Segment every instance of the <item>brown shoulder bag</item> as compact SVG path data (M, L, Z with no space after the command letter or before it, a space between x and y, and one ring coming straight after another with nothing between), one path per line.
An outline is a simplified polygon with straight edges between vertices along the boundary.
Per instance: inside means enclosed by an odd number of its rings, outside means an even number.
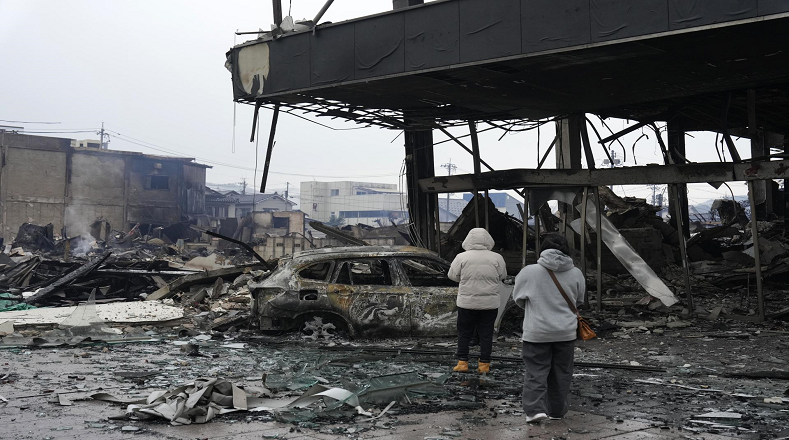
M588 323L580 314L573 302L570 299L559 282L552 270L546 268L550 276L558 289L566 301L572 312L576 314L578 320L577 333L577 337L586 341L594 338L597 336Z

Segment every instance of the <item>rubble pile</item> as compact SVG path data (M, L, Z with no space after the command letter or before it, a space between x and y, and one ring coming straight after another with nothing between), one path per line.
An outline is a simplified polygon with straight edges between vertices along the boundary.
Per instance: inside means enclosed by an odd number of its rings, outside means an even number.
M201 327L226 329L244 322L249 316L250 296L245 282L265 276L268 272L251 263L254 259L234 248L209 253L204 246L189 246L180 238L174 245L165 233L177 236L172 227L160 229L159 238L141 235L137 227L126 233L115 231L109 232L107 241L81 236L69 240L53 236L52 225L42 226L23 224L8 253L0 253L0 290L3 296L0 311L16 311L38 307L69 307L84 303L90 299L99 305L150 299L165 299L164 305L183 307Z

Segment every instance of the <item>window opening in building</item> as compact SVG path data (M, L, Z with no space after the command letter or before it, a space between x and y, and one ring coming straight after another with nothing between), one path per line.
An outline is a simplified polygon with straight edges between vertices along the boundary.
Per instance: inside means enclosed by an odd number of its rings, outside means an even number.
M165 190L169 189L169 176L153 175L150 178L150 188L152 189Z

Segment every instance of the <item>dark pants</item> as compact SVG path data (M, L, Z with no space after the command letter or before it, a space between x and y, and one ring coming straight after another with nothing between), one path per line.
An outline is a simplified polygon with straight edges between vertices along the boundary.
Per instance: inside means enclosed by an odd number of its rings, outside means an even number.
M458 307L457 329L458 331L458 344L456 356L458 360L468 361L469 353L469 343L476 330L478 334L480 349L480 362L490 362L495 321L498 313L498 309L490 309L482 310L466 309Z
M524 384L522 398L524 412L529 417L543 412L552 417L563 417L568 411L567 398L572 380L574 356L574 341L543 343L532 343L523 341L523 358L525 366Z

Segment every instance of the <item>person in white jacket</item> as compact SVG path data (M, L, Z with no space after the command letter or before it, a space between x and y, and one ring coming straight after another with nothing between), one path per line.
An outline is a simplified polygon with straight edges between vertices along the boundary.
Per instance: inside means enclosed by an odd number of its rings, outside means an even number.
M574 357L574 342L576 338L577 316L572 311L550 276L551 270L569 298L577 306L583 302L586 284L584 275L574 264L569 252L568 240L561 234L552 233L544 236L542 250L537 263L524 267L516 277L513 293L513 298L517 305L524 309L522 341L525 370L522 403L527 422L534 422L545 418L560 419L568 412L567 398L572 380Z
M460 372L468 372L469 343L476 328L481 350L478 367L478 373L489 373L495 320L497 316L500 302L499 293L501 282L507 275L505 261L501 255L491 251L495 243L490 234L484 228L475 228L470 231L462 244L464 252L456 256L451 265L448 275L450 279L459 283L458 293L456 302L458 309L457 327L458 333L458 344L456 356L459 362L453 371Z

